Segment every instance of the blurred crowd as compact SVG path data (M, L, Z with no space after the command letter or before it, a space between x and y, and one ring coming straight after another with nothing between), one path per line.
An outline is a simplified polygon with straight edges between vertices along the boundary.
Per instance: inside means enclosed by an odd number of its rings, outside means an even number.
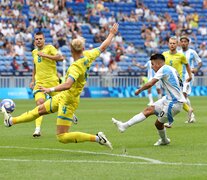
M115 0L102 1L100 0L42 0L38 1L32 0L18 0L14 1L6 0L1 0L0 9L0 56L9 57L10 63L5 65L7 70L11 68L15 71L32 71L32 64L31 59L27 59L26 55L34 49L33 39L34 31L49 29L49 36L45 38L51 39L51 43L61 51L61 47L68 46L71 39L83 36L83 26L88 27L88 34L92 36L92 41L87 44L87 48L92 48L101 42L105 39L109 29L114 22L144 22L140 30L144 48L141 49L131 42L125 40L124 34L118 33L110 49L103 53L100 58L102 63L98 63L94 66L92 71L103 73L116 73L122 70L118 62L127 61L131 55L135 55L135 57L139 57L139 52L145 53L149 55L154 52L158 52L167 46L167 43L170 36L175 36L179 37L184 34L191 38L191 46L197 51L201 58L207 58L206 38L207 34L207 24L198 25L201 18L206 18L206 15L201 16L188 0L183 0L176 3L172 0L166 1L168 9L173 9L177 14L177 21L167 12L160 14L151 10L145 5L144 1L140 0ZM116 14L104 3L134 3L135 8L129 13L125 13L120 11ZM85 9L84 13L75 11L67 3L85 4ZM203 37L203 41L199 44L196 33ZM207 0L203 0L203 9L207 9ZM125 70L130 71L134 70L129 64ZM96 22L91 20L95 17L99 17ZM185 13L186 11L191 10L190 13Z

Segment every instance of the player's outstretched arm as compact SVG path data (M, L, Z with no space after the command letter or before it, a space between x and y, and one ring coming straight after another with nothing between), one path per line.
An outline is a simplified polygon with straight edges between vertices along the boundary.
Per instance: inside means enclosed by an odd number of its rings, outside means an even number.
M115 23L110 30L110 32L108 36L105 40L100 46L99 48L102 53L110 44L113 38L116 34L118 31L119 24L117 23Z
M66 90L70 89L73 83L74 83L74 79L70 77L69 77L66 82L59 85L55 87L50 88L46 88L41 86L39 87L42 92L46 93L55 92L53 91L57 92Z
M153 78L152 80L148 82L140 88L135 91L135 95L139 95L142 91L150 88L157 82L158 82L158 79Z

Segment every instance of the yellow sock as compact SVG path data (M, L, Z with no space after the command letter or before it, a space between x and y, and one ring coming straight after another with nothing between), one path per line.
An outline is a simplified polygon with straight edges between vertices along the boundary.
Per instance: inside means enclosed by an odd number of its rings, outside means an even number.
M183 103L183 109L187 112L189 112L190 108L188 104L187 103Z
M41 116L35 120L35 123L36 127L40 127L42 123L43 116Z
M58 138L59 142L66 143L75 143L89 141L95 142L96 141L96 137L95 135L79 132L72 132L68 133L65 133L57 135L57 140Z
M32 110L22 114L22 115L15 117L12 118L12 123L15 124L27 122L33 121L34 120L40 116L38 112L38 107L36 107L36 108Z

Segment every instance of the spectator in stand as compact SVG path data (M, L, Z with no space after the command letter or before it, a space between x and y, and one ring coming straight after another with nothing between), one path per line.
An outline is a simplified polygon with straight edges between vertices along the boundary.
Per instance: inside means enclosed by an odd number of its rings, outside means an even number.
M111 53L109 51L105 51L101 53L100 58L101 58L104 65L108 67L111 60Z
M23 42L21 41L17 41L15 46L14 47L15 55L19 56L23 56L25 52L25 47L23 46Z
M101 14L100 18L99 19L99 25L102 27L106 27L104 26L108 25L109 22L105 15Z
M158 23L160 31L162 31L166 30L167 25L166 20L165 21L162 17Z
M118 62L120 62L122 59L121 58L123 54L123 52L119 49L117 49L115 57L115 61Z
M19 71L19 65L16 60L16 57L14 55L12 62L11 61L11 66L13 70L13 72Z
M91 24L90 26L90 30L93 35L95 35L95 34L100 32L99 26L95 24Z
M99 65L100 64L96 63L92 70L94 72L99 72Z
M138 4L135 10L136 15L140 18L142 19L144 14L143 7L143 5L142 4Z
M130 43L127 47L125 51L126 54L135 54L136 52L136 50L133 43Z
M176 6L176 11L178 14L182 14L183 12L183 7L182 2L179 2Z
M102 41L99 33L96 33L93 38L93 42L96 43L101 43Z
M6 38L8 31L7 26L4 22L2 25L2 29L1 32Z
M66 45L66 41L67 41L66 37L63 33L59 32L61 33L57 33L57 35L59 47L63 47L62 46Z
M106 28L102 27L100 30L99 34L100 36L102 42L106 37L106 31L107 33Z
M175 6L173 0L168 0L167 7L170 8L175 8Z
M174 33L176 31L177 27L177 26L174 20L171 20L170 25L169 24L171 32Z
M182 1L183 9L187 9L186 10L192 9L192 8L189 1L188 0L184 0Z
M4 55L9 56L13 57L15 55L13 42L7 41L9 40L3 40L5 41L3 45L4 50L5 48L6 54Z
M108 18L108 22L111 26L112 25L116 22L117 22L117 21L114 15L112 14L113 15Z
M186 22L186 18L184 14L185 13L179 13L178 18L178 22L182 24Z
M104 2L100 0L98 0L98 2L96 4L95 8L99 14L100 13L103 11L107 12L110 10L106 7L104 7Z
M118 75L117 74L119 70L119 68L116 61L115 60L111 60L109 64L109 72L114 75Z
M201 24L203 25L198 28L198 32L201 36L202 34L202 36L204 39L207 34L207 27L203 24Z
M200 46L200 50L198 54L201 58L207 58L207 51L206 46L206 42L202 42Z
M106 66L102 63L101 67L99 69L100 74L102 75L106 75L109 70L107 66Z
M198 12L195 11L191 16L191 22L189 23L191 23L193 28L198 28L199 19L199 15Z
M24 57L23 60L22 67L22 71L24 71L29 72L30 70L30 68L26 57Z
M15 36L14 27L13 29L12 24L9 24L8 27L7 31L7 35L5 36L10 37L14 37Z
M203 0L203 4L202 8L205 9L207 9L207 0Z
M31 29L26 29L24 38L25 42L30 42L31 44L33 40L32 36Z
M123 43L123 39L119 31L117 35L114 39L114 42L121 43L122 44Z

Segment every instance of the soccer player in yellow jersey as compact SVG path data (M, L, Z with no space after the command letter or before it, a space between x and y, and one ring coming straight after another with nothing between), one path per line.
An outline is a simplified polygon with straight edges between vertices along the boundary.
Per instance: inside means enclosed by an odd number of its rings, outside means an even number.
M32 51L33 60L34 66L33 70L32 81L30 84L30 88L32 88L35 99L36 105L39 105L44 103L46 99L46 95L42 92L40 91L39 86L50 87L57 86L59 83L59 79L57 75L56 63L57 61L61 61L64 59L62 55L60 55L55 47L51 45L45 45L45 38L43 33L41 32L37 32L34 37L35 42L34 43L37 48ZM33 132L33 137L38 137L41 135L40 130L43 116L40 116L40 117L36 119L35 124L36 126L34 134ZM53 96L57 94L57 92L51 92L50 91L49 96Z
M171 37L168 43L169 51L162 52L165 57L165 64L169 65L173 67L177 70L180 77L183 81L190 82L192 80L192 76L190 67L186 58L184 54L182 53L177 52L178 41L176 37ZM185 103L184 102L183 109L188 112L189 118L189 119L193 117L191 116L194 116L192 108L191 108ZM183 74L184 69L183 68L183 64L186 68L186 70L188 74L188 77L185 81L184 72ZM167 125L166 123L166 127L171 127L171 125Z
M4 124L8 127L15 124L27 122L32 121L42 115L58 112L57 117L57 139L62 143L75 143L89 141L93 142L97 142L108 147L112 149L112 145L107 139L103 132L98 132L97 135L79 132L69 132L72 122L73 114L77 108L79 103L80 95L86 83L87 73L91 65L97 57L99 57L101 52L103 52L110 44L113 38L118 30L118 25L116 22L112 27L108 36L104 42L97 48L91 49L93 50L84 51L84 46L85 42L83 38L79 38L72 40L71 45L71 51L74 61L68 69L66 75L66 79L65 83L59 85L51 88L47 88L43 87L39 88L45 93L56 92L62 91L45 102L45 103L38 106L32 110L21 115L17 117L12 117L6 113L4 106L1 111L4 113Z

